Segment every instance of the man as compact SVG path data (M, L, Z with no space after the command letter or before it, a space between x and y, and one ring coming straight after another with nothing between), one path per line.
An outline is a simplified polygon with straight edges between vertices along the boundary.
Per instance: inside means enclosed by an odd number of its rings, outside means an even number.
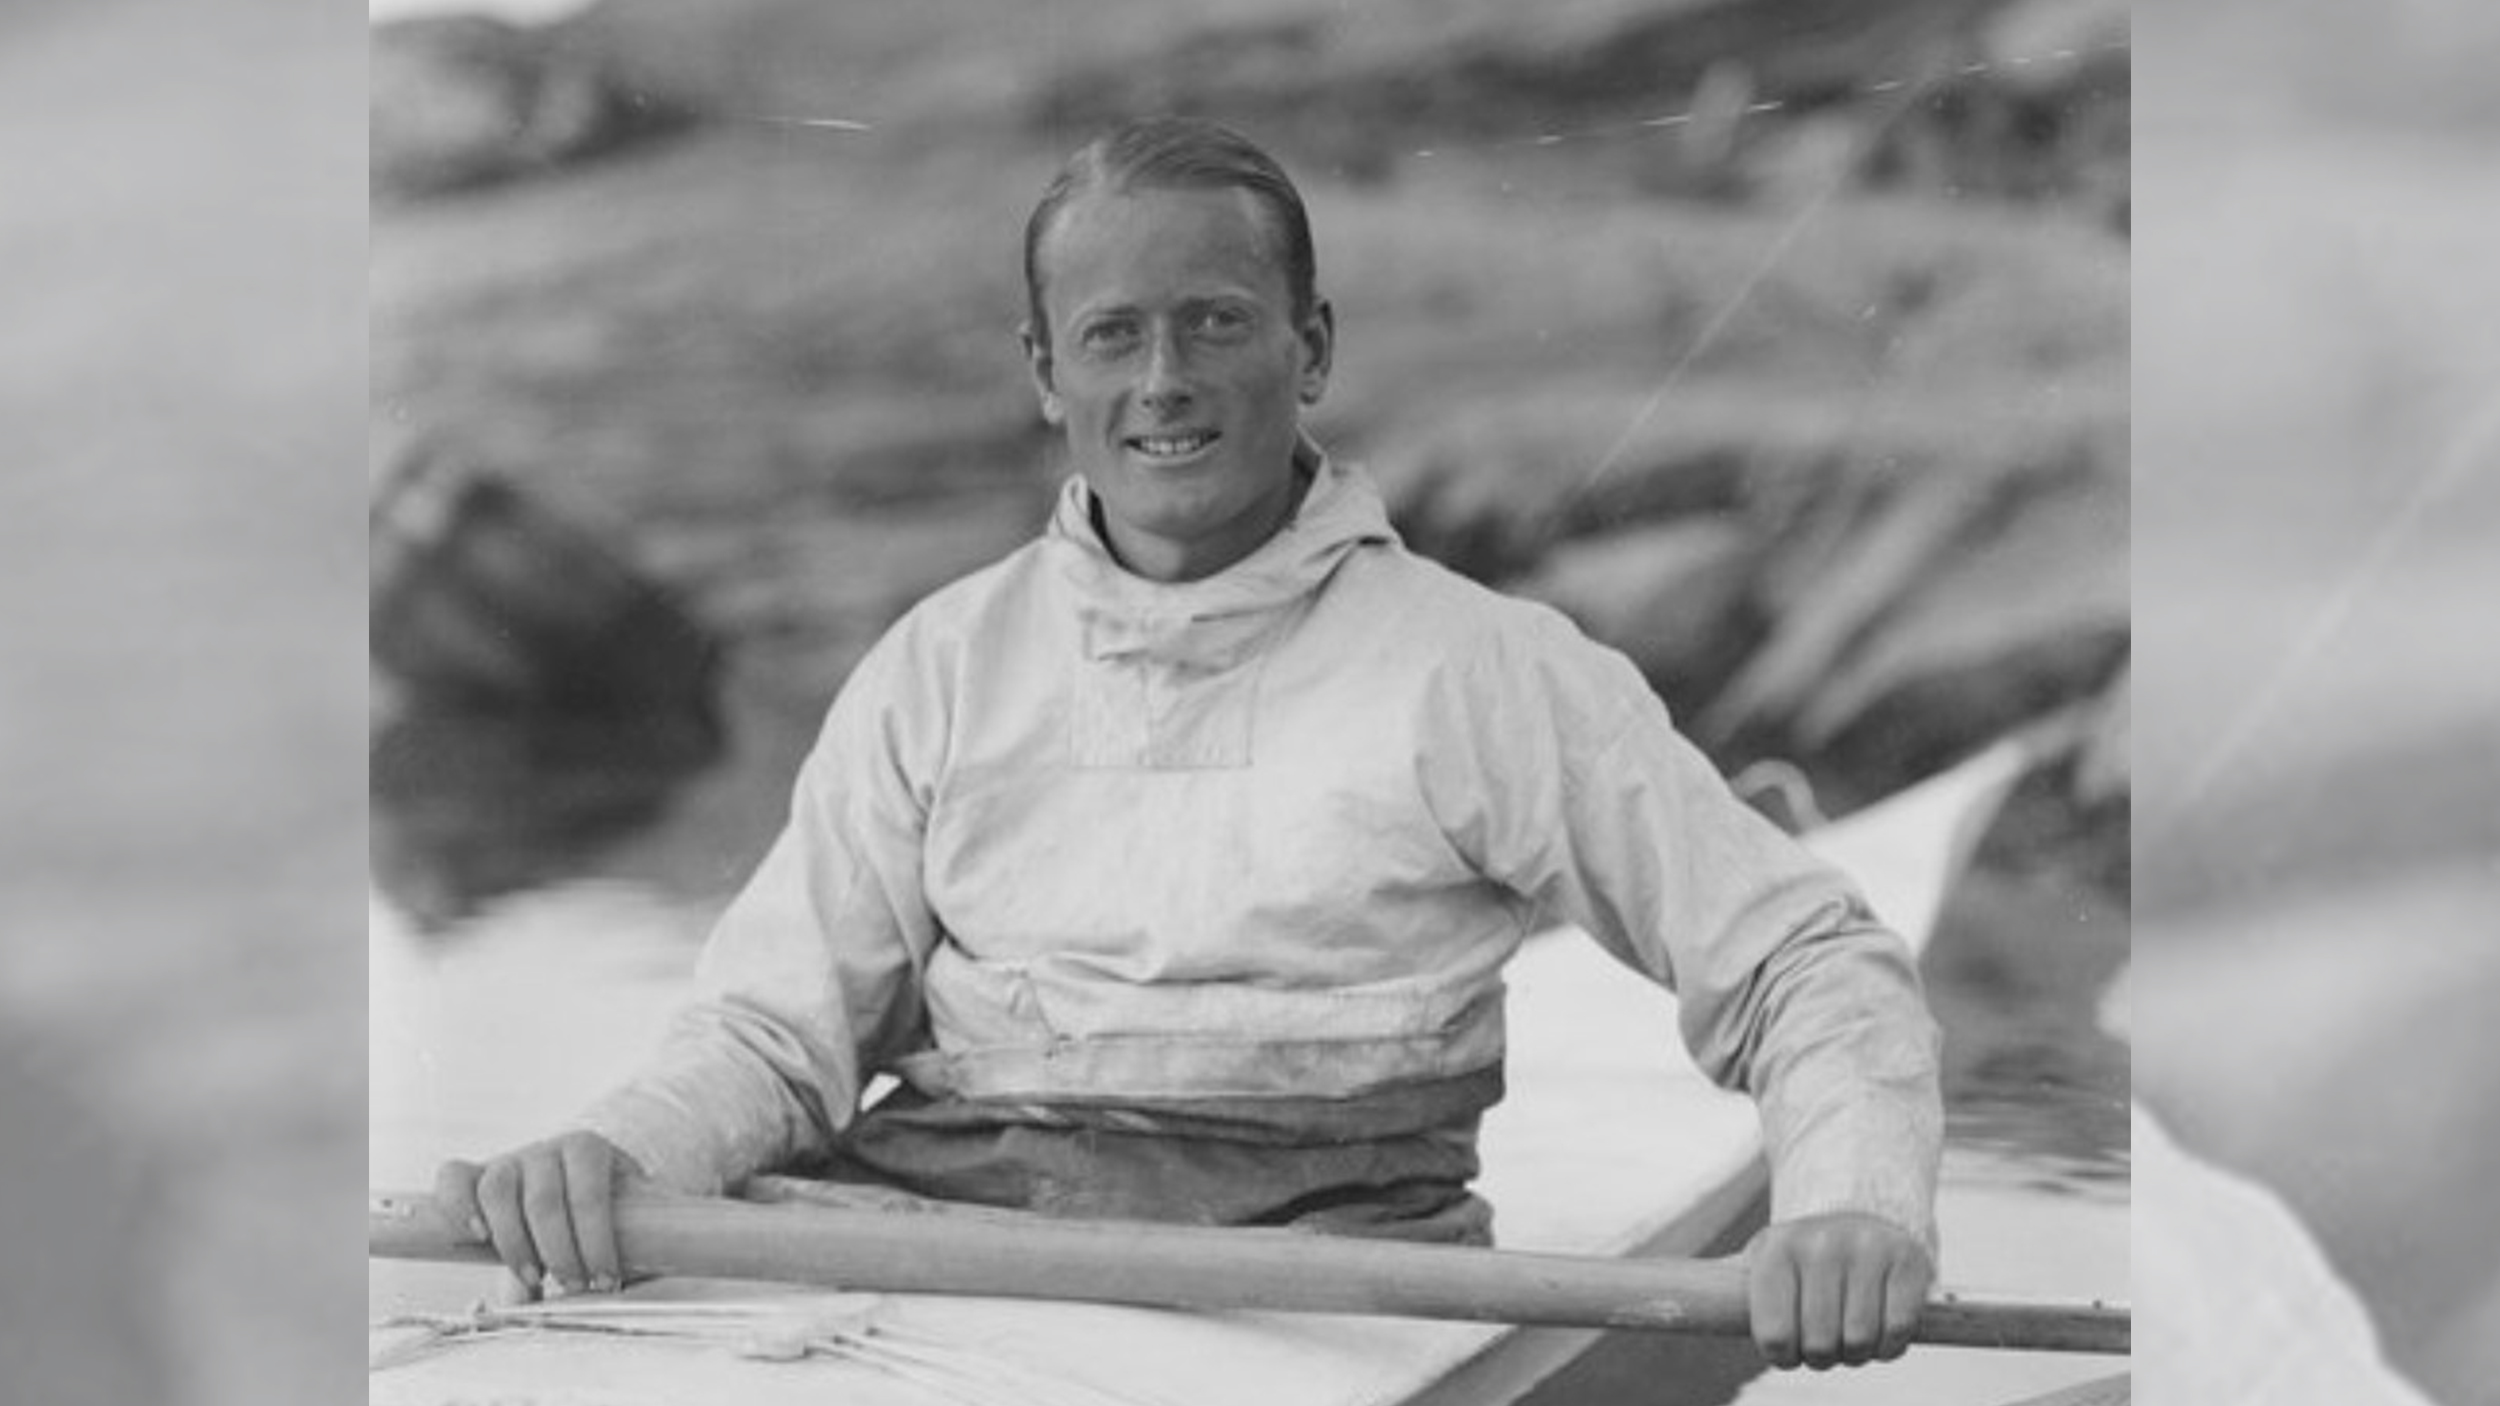
M1491 1212L1471 1191L1479 1116L1501 1096L1501 967L1530 931L1568 920L1681 997L1683 1033L1704 1069L1760 1099L1774 1171L1774 1222L1750 1249L1755 1336L1773 1363L1824 1366L1898 1355L1932 1281L1933 1197L1940 1122L1933 1029L1905 945L1875 924L1846 883L1732 798L1624 659L1590 643L1554 612L1498 596L1403 550L1370 483L1305 438L1299 416L1327 387L1335 338L1298 193L1270 157L1219 126L1170 120L1128 128L1076 154L1027 225L1028 360L1045 418L1063 433L1074 472L1044 538L910 611L854 671L798 781L791 823L711 938L696 1000L651 1068L591 1110L581 1128L478 1167L450 1163L437 1188L528 1284L614 1285L612 1188L634 1176L709 1193L771 1168L1063 1215L1265 1224L1482 1244ZM860 1113L863 1083L879 1070L900 1079L897 1094Z

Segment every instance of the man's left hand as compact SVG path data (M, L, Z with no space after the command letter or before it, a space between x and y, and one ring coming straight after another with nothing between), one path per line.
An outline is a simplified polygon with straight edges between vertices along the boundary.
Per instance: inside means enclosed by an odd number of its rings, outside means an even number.
M1897 1358L1906 1350L1935 1277L1932 1259L1917 1237L1883 1219L1860 1213L1831 1213L1771 1224L1754 1238L1747 1251L1751 1324L1756 1344L1770 1365L1784 1370L1802 1365L1818 1370Z

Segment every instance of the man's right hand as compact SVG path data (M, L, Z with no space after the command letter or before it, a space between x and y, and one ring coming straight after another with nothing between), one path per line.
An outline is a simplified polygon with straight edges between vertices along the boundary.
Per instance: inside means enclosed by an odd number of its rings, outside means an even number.
M567 1293L614 1290L623 1284L623 1267L615 1236L614 1199L621 1186L647 1179L638 1163L603 1137L586 1131L573 1131L519 1148L482 1164L449 1160L438 1172L434 1191L439 1208L475 1241L488 1243L533 1299L552 1281Z

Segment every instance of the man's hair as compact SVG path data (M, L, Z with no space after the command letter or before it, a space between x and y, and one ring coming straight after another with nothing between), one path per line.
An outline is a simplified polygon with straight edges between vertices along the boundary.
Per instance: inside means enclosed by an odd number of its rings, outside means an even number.
M1131 124L1091 142L1071 155L1042 195L1027 222L1022 250L1032 337L1047 346L1049 335L1039 260L1041 245L1061 209L1080 194L1158 189L1239 189L1248 193L1261 211L1269 240L1285 271L1296 325L1308 320L1317 303L1315 256L1305 206L1293 182L1271 156L1237 132L1215 122L1191 118L1158 118Z

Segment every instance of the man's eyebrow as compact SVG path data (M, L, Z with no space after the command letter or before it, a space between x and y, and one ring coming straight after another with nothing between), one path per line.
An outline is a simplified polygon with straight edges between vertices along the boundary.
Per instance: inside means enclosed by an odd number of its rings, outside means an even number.
M1187 290L1170 300L1170 306L1185 308L1220 302L1257 302L1259 297L1257 290L1248 286L1227 283L1204 288ZM1139 315L1145 311L1144 306L1133 299L1124 298L1098 303L1081 303L1070 312L1071 320L1085 320L1104 315Z
M1122 300L1100 303L1081 304L1071 311L1070 318L1072 322L1092 321L1107 316L1136 316L1140 310L1133 302Z

